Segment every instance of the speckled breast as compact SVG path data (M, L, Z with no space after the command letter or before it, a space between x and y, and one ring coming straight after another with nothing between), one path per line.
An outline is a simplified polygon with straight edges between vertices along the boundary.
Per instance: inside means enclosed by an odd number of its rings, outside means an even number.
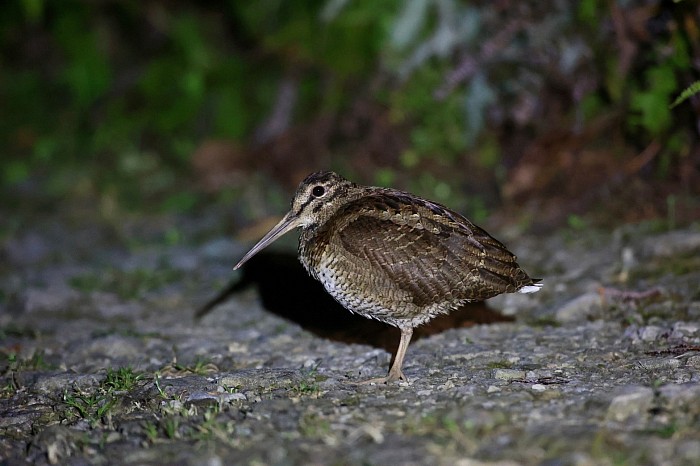
M300 238L299 256L301 263L312 276L321 282L328 293L349 311L399 327L414 327L430 320L437 315L446 313L463 303L463 301L437 303L427 308L420 308L414 304L412 296L405 290L373 269L369 263L359 258L341 254L333 249L332 244L316 241L310 236Z

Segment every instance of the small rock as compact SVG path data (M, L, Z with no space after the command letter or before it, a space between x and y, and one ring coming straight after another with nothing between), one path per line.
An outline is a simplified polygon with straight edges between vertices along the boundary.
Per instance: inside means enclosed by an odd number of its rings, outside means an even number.
M75 428L61 425L52 425L41 431L37 434L29 445L28 458L35 460L42 456L44 461L48 459L49 464L65 464L67 458L74 454L78 449L78 441L83 434Z
M637 418L642 419L646 418L654 400L654 393L652 389L648 387L634 386L627 386L618 394L613 398L608 408L606 418L613 421L622 422Z
M208 392L195 391L197 392L190 393L185 400L185 406L188 407L194 405L201 407L214 406L219 403L219 396Z
M178 411L182 409L184 405L182 401L178 400L169 400L165 401L166 400L162 401L162 405L164 405L171 409L173 411Z
M236 342L230 342L227 348L228 352L233 353L247 353L249 350L248 345L242 343Z
M595 314L599 314L602 310L601 302L601 298L599 294L595 292L588 292L569 301L555 311L555 319L559 322L573 322L583 320Z
M536 383L531 386L531 390L540 392L545 391L547 387L546 386L542 384Z
M697 356L692 356L687 359L687 365L690 367L696 368L700 369L700 355L695 355Z
M222 400L227 402L236 401L246 401L247 399L246 395L242 393L229 393L231 394L226 394L221 396Z
M641 327L638 331L639 338L643 341L654 341L659 339L664 330L660 327L651 325L647 326Z
M49 374L38 378L33 388L38 392L47 395L53 395L60 394L69 389L80 389L84 390L98 386L100 382L104 379L104 376L93 374L86 375L70 373L61 373L57 374Z
M683 417L688 417L691 422L696 422L700 417L700 384L696 383L687 383L685 384L670 384L662 386L659 390L660 395L665 405L665 407L677 420Z
M11 426L19 426L23 425L30 426L42 414L39 410L29 409L25 407L16 407L3 412L3 416L0 416L0 429L5 429Z
M526 375L525 371L513 369L495 369L493 372L493 378L500 380L510 380L525 379Z
M218 384L228 388L237 388L241 389L251 387L276 388L287 388L297 384L304 378L294 371L275 369L245 369L227 374L219 379Z
M681 360L674 358L648 358L637 361L637 364L641 367L648 370L657 369L673 369L678 368L681 364Z
M677 338L679 339L685 337L692 336L700 332L700 327L697 323L687 322L676 322L673 326L672 331L671 338Z
M624 337L630 339L635 342L643 341L647 342L651 342L668 337L669 333L668 329L653 325L639 327L631 324L624 332Z

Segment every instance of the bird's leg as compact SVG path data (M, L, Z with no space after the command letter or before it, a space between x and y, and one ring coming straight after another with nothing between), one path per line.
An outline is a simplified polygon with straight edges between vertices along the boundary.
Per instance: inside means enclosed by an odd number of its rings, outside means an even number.
M405 355L412 337L413 329L409 327L400 329L401 333L400 343L396 354L394 362L391 367L387 378L387 382L402 380L409 381L402 371L402 367Z
M361 384L375 384L386 383L401 380L408 381L408 378L403 374L402 369L403 361L408 347L412 337L413 329L409 327L410 328L400 328L401 336L399 346L393 363L387 376L368 380L360 383Z

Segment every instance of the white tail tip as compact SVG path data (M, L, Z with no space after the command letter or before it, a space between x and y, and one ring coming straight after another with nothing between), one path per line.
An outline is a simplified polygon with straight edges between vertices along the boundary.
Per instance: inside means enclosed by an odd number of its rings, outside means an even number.
M524 286L518 290L518 293L533 293L537 292L542 288L543 284L544 283L535 283L533 284Z

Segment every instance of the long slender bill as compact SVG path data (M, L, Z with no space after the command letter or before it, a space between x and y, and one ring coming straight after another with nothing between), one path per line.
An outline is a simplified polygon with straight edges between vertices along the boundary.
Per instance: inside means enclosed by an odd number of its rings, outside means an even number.
M234 270L239 268L252 257L267 246L289 231L295 228L299 225L299 218L291 212L291 211L285 215L280 222L271 229L256 245L251 248L249 252L245 254L243 258L235 265Z

